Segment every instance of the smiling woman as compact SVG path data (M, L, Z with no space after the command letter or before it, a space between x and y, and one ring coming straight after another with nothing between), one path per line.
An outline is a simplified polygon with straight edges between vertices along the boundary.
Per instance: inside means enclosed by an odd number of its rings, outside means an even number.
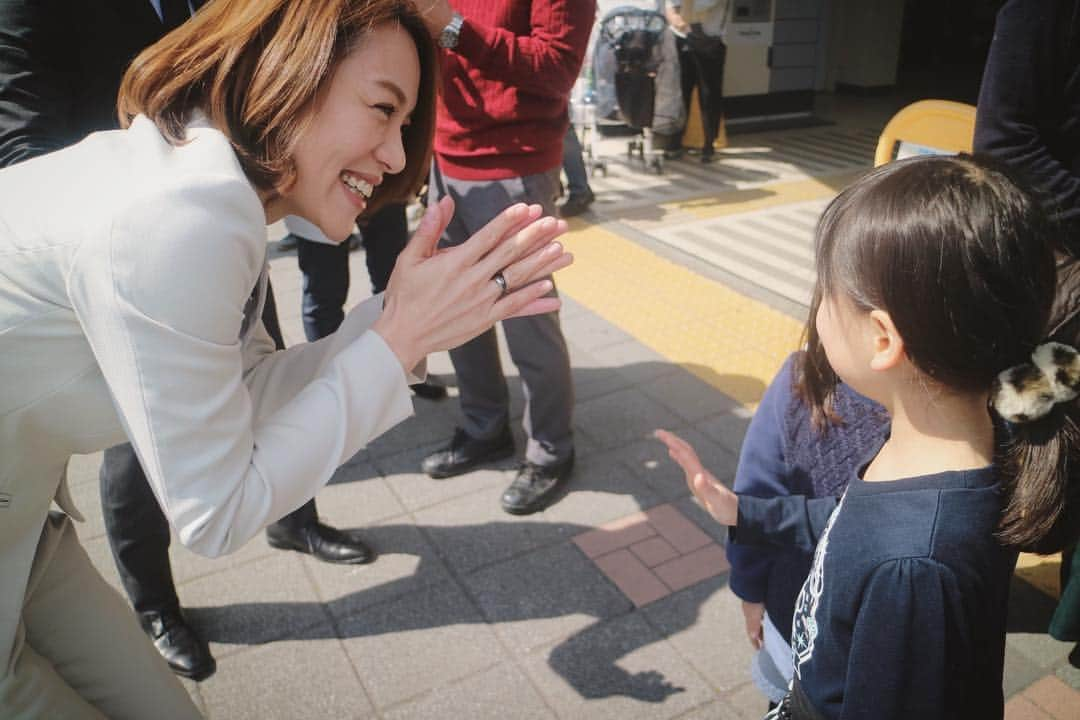
M68 459L130 439L165 515L185 545L210 557L235 551L263 527L310 500L343 461L413 411L407 384L430 352L457 346L508 317L556 310L547 276L572 262L555 239L567 226L526 205L510 207L461 246L436 252L437 242L454 210L450 200L433 206L400 256L386 293L356 307L332 337L276 353L259 319L267 284L266 224L286 213L303 214L340 239L358 214L413 192L428 170L437 68L431 41L411 2L396 0L211 0L192 20L137 57L123 83L119 106L125 129L93 134L77 145L0 170L0 413L0 682L0 718L197 718L188 695L79 546L69 517L80 518L62 481Z

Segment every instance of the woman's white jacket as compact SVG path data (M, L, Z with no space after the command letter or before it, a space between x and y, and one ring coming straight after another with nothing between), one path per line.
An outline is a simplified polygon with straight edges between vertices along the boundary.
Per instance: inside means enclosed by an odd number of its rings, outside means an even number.
M149 120L139 116L127 130L97 133L75 146L0 171L0 660L8 656L38 540L52 501L78 519L64 482L68 458L131 439L162 509L186 546L211 557L235 550L266 525L305 503L361 446L413 412L405 372L381 337L368 329L382 308L379 296L353 309L337 334L276 353L259 319L266 286L266 234L264 209L223 134L198 122L189 129L187 144L171 147Z

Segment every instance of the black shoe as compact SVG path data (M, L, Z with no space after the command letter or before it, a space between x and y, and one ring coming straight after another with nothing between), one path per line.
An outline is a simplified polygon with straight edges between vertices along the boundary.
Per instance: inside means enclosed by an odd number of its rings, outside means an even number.
M287 234L278 241L277 246L278 250L283 252L292 251L297 248L297 237L291 233Z
M708 164L715 161L715 151L710 148L702 151L700 158L700 162L704 164Z
M531 514L545 508L556 498L568 479L574 464L574 453L564 461L551 466L543 466L528 462L523 463L514 480L501 496L501 505L506 512L517 515Z
M558 208L560 216L564 218L576 216L584 213L595 200L595 196L591 189L587 189L584 193L570 194L567 198Z
M440 381L433 376L428 376L427 380L423 382L411 385L410 389L419 397L430 400L440 400L444 399L449 395L446 386Z
M372 562L375 558L375 552L352 533L344 532L317 521L297 528L280 523L272 524L265 529L269 546L279 549L292 550L310 555L325 562L340 564L364 564Z
M422 470L431 477L438 479L451 477L468 471L479 465L510 457L514 452L514 444L512 436L508 428L500 435L490 440L479 440L471 437L463 430L457 427L450 445L427 456L422 463Z
M197 635L187 622L180 611L146 611L137 614L142 628L152 640L155 647L175 674L197 681L205 680L216 671L216 662L211 654L207 643Z

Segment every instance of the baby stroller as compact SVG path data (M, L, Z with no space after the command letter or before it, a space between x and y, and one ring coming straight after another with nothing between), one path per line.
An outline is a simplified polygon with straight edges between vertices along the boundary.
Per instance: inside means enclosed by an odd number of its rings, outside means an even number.
M667 32L667 21L661 13L631 6L620 6L607 13L599 23L592 68L594 74L596 132L605 136L631 132L627 152L630 159L637 157L649 168L662 173L662 152L652 150L651 132L674 133L681 129L684 119L684 108L679 94L678 58L673 36ZM603 161L594 164L603 170Z

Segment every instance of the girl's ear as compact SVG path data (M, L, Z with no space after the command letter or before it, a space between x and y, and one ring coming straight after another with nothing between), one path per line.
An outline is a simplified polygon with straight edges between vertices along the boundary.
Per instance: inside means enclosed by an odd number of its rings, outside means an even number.
M870 312L870 318L873 348L870 364L872 370L888 370L897 366L905 358L904 342L890 316L886 311L875 309Z

